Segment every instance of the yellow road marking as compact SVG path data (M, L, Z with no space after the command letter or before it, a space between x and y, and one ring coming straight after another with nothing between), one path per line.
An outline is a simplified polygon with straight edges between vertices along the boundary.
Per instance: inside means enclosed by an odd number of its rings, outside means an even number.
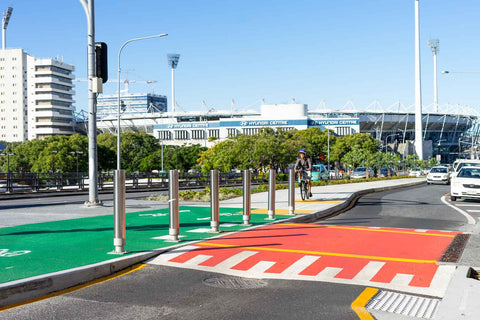
M266 214L268 213L268 209L254 209L250 211L253 214ZM276 209L275 212L276 215L287 215L289 214L289 210L287 209ZM310 213L314 212L314 210L295 210L295 213Z
M329 228L335 229L356 230L362 231L381 232L392 233L407 234L418 235L429 236L448 237L452 238L455 237L455 234L437 234L421 232L404 231L396 230L373 229L373 228L350 227L336 226L325 225L311 224L299 224L289 223L285 223L281 225L302 226L314 227Z
M378 291L378 289L372 288L367 287L357 298L356 300L352 302L351 307L361 320L374 320L370 313L366 310L365 306L368 302Z
M401 258L387 257L373 256L343 253L323 252L302 250L286 249L270 248L250 246L234 245L213 243L207 242L202 242L197 245L211 246L215 247L236 248L264 251L282 252L293 253L299 253L311 255L329 256L346 257L365 259L371 260L390 261L402 262L419 263L436 263L436 260L424 260Z
M299 203L340 203L344 201L345 200L297 200L294 202Z
M133 266L132 266L114 274L94 280L90 282L83 284L75 286L59 291L48 294L44 296L30 299L22 302L16 303L2 307L0 307L0 312L22 306L28 304L47 299L57 296L69 293L74 291L88 287L101 283L106 282L125 275L139 270L145 267L147 264L138 264Z

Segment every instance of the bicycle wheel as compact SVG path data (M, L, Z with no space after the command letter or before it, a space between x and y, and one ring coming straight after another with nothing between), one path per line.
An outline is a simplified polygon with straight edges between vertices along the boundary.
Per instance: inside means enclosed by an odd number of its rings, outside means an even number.
M304 191L305 197L308 201L309 198L308 185L307 181L306 183L305 181L303 185L304 187Z
M307 195L305 191L304 185L305 185L307 184L303 181L300 181L300 192L302 200L305 200L305 198Z

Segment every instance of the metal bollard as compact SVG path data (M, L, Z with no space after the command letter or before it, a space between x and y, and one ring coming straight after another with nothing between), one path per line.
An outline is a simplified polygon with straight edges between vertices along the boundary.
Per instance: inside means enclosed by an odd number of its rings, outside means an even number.
M295 175L294 168L290 168L289 171L288 190L288 202L289 214L293 215L295 211Z
M169 170L169 237L170 237L168 241L174 242L178 242L179 228L179 198L178 200L179 194L179 173L177 169L173 170Z
M274 220L275 218L275 195L276 189L275 191L276 179L276 174L275 170L271 169L270 168L269 175L269 181L268 202L268 219L270 220Z
M251 225L250 223L251 207L251 174L250 170L244 170L243 175L243 225Z
M219 232L218 228L219 226L219 174L218 170L211 170L211 222L212 232Z
M115 170L114 173L114 234L114 249L113 254L125 254L126 234L125 202L125 191L126 193L125 184L125 170Z

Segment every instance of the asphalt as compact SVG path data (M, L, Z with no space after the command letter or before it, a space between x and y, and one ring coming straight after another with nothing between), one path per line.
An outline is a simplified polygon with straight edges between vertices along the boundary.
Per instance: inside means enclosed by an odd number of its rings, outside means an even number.
M235 198L221 202L220 234L213 234L208 231L210 223L210 208L206 206L180 206L180 227L181 243L175 244L165 242L163 237L168 235L168 210L165 202L134 200L127 200L127 208L131 211L127 215L127 249L130 253L121 257L108 254L113 248L113 223L111 203L107 202L100 209L85 208L77 203L55 204L53 211L63 213L55 218L50 215L42 222L41 213L37 212L36 223L15 225L0 229L1 246L0 251L0 270L4 270L0 275L0 308L38 297L109 275L169 250L209 238L277 222L289 220L296 222L311 222L352 206L359 196L369 193L394 189L421 183L424 179L402 179L395 180L317 187L313 188L314 200L308 201L296 202L296 216L288 215L287 190L277 190L276 195L276 219L272 221L266 220L267 200L267 193L252 194L252 226L242 226L242 198ZM479 313L465 301L471 298L479 299L474 295L480 292L477 280L467 278L465 273L471 273L469 265L458 267L454 279L459 279L451 283L437 313L440 319L478 319ZM15 220L15 216L28 215L29 211L36 211L32 208L8 208L10 219ZM459 309L458 296L461 296L462 316L453 315L452 310ZM474 227L472 239L476 239L480 230ZM44 206L40 211L49 213L49 206ZM93 215L88 217L78 218L79 214L84 216ZM479 245L473 245L473 250Z

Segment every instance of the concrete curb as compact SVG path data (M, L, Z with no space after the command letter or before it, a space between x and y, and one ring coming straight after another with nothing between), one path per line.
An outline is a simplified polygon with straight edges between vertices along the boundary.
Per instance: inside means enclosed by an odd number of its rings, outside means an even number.
M144 252L114 259L98 263L61 271L0 284L0 308L38 298L59 291L90 282L97 279L111 275L124 269L152 258L162 253L178 248L198 242L206 241L203 239L195 242L181 243L168 247ZM274 221L235 232L236 233L261 227L268 225L285 222L310 222L330 216L348 207L359 197L371 193L380 192L420 185L426 181L418 181L402 185L367 189L355 192L341 203L328 209L300 216L295 216L287 219ZM226 236L221 234L210 239Z

